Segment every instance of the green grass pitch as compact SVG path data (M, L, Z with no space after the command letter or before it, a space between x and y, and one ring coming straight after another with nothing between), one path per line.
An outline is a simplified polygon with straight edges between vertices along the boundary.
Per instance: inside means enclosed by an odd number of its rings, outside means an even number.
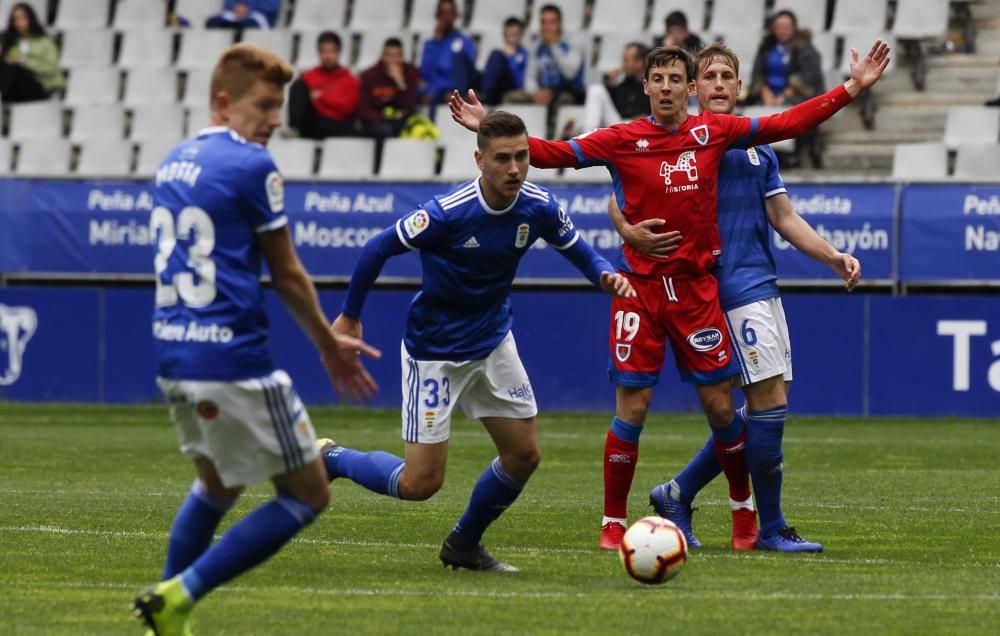
M683 573L663 586L644 586L627 578L616 555L597 551L601 501L601 451L609 415L542 414L539 423L544 462L520 499L485 536L493 553L523 569L513 576L444 570L436 558L438 545L462 511L473 482L495 453L479 425L456 420L445 488L428 503L408 503L375 496L348 482L335 482L330 509L271 561L208 596L196 609L196 635L379 633L528 634L636 633L721 634L980 634L1000 631L1000 473L997 468L1000 422L793 418L786 433L785 514L805 537L826 543L823 555L734 554L728 547L729 521L723 482L716 481L700 496L694 525L706 548L693 553ZM164 407L0 406L0 635L142 634L127 607L136 590L157 578L172 517L193 476L177 449ZM676 472L705 439L707 427L696 417L655 415L647 425L630 510L633 520L650 513L645 496L651 486ZM358 448L401 451L397 411L313 409L316 431ZM229 517L230 522L271 496L267 485L252 488Z

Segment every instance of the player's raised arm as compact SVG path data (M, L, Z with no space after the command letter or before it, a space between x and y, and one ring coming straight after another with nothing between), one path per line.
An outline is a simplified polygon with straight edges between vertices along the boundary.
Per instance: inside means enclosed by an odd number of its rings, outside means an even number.
M751 127L749 135L736 145L740 146L764 144L798 137L826 120L845 106L862 91L872 86L879 80L889 63L891 50L888 44L881 40L877 40L864 58L859 60L857 50L852 49L851 77L843 84L822 95L815 97L779 114L759 118Z
M852 291L861 277L861 264L854 256L839 251L825 240L795 211L787 194L779 194L768 199L765 204L769 223L782 237L797 249L817 261L829 265L833 270L845 283L848 291Z

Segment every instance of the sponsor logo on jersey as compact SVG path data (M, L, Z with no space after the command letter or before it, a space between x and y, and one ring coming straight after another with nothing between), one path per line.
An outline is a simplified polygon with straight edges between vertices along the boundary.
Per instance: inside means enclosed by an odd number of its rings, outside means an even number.
M475 248L481 247L476 238L473 236L466 240L461 247L470 249Z
M521 385L508 388L508 394L510 398L527 402L531 402L533 399L533 391L530 383L522 383Z
M648 139L642 138L637 140L635 146L637 152L645 152L649 150L650 143Z
M754 147L747 148L747 152L749 159L750 163L755 166L760 166L760 159L758 153Z
M284 210L284 188L283 179L277 171L272 171L267 176L265 182L265 186L270 207L273 213L278 214Z
M418 210L410 216L405 219L403 223L403 229L409 238L414 238L428 228L430 219L428 213L423 210Z
M631 351L631 344L621 343L616 343L615 352L616 357L620 362L624 362L630 357Z
M37 329L38 321L36 312L31 307L10 307L0 303L0 355L6 351L5 359L0 374L0 386L8 386L17 381L21 373L24 354L28 343Z
M687 338L688 343L697 351L709 351L714 349L720 345L723 339L720 330L713 328L705 328L691 333Z
M528 241L530 230L530 226L526 223L518 225L516 234L515 245L516 248L522 248L526 246Z
M671 187L673 182L673 174L678 172L686 175L689 182L693 182L698 180L697 160L695 151L684 151L678 158L676 164L665 161L661 163L659 175L664 177L664 182L668 193L684 190L693 189L697 189L697 184L685 187L679 186Z
M215 420L219 415L219 406L210 400L201 400L196 405L196 411L199 417L204 420L209 421Z
M701 145L706 145L709 140L709 130L707 125L703 124L694 128L690 131L695 141Z

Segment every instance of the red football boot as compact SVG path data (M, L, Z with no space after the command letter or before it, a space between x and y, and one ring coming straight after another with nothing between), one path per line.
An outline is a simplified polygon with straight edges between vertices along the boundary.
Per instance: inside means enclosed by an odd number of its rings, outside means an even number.
M620 548L626 528L623 524L617 521L609 521L601 527L600 546L600 550L612 551Z
M756 511L751 509L743 508L732 510L732 539L731 541L733 549L739 551L755 550L758 535L758 531L756 519Z

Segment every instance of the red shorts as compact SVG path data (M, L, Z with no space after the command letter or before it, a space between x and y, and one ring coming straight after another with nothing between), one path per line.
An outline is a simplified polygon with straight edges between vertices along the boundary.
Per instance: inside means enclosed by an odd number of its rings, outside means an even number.
M639 276L619 271L628 278L636 292L636 297L627 299L613 298L611 307L609 377L617 385L628 387L650 387L657 384L664 361L666 345L669 340L682 381L698 384L714 384L741 373L738 361L732 354L731 343L719 302L717 280L710 273L673 276Z

